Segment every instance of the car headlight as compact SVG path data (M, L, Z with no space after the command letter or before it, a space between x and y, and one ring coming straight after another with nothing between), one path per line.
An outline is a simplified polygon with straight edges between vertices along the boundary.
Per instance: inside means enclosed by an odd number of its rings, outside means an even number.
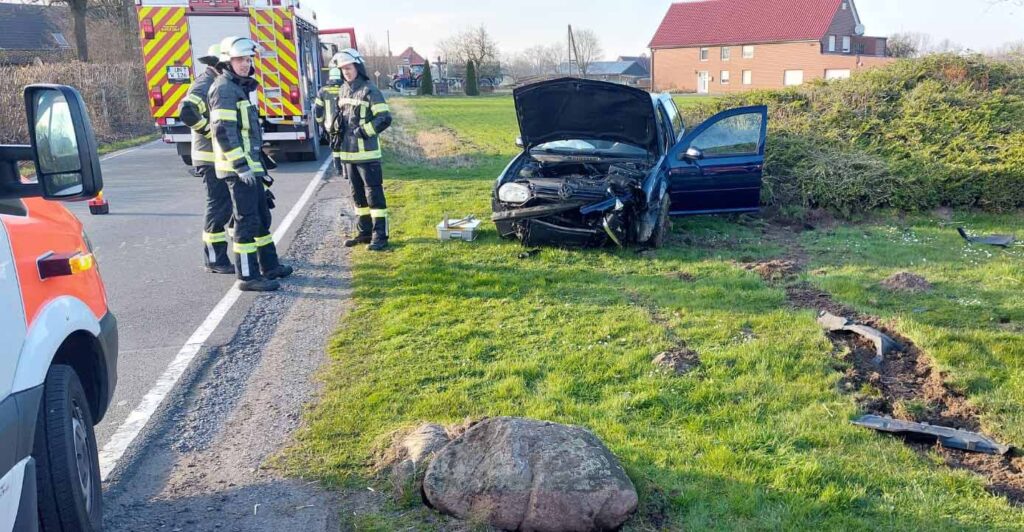
M529 188L524 185L516 183L508 183L499 187L498 196L499 200L506 203L517 204L521 204L526 202L530 199L531 193Z

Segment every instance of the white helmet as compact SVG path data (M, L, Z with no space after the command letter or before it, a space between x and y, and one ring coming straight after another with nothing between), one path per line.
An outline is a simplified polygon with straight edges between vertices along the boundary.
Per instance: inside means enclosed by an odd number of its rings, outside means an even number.
M201 56L197 60L205 65L214 66L220 61L221 47L219 43L211 45L205 55Z
M231 58L244 57L250 57L258 55L260 51L260 45L251 39L247 37L234 36L223 39L220 46L221 51L220 60L227 63Z
M365 62L362 55L356 50L352 48L348 48L334 55L331 61L330 65L339 68L350 64L363 65Z

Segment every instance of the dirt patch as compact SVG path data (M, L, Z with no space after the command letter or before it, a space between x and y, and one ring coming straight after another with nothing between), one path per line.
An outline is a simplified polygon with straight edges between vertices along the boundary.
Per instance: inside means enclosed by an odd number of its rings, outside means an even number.
M698 368L701 362L697 353L685 347L681 347L674 350L665 352L660 354L653 359L652 363L660 369L664 371L673 373L678 376L684 375Z
M385 134L389 148L403 163L424 164L434 167L455 168L466 168L474 165L474 160L465 154L466 141L459 139L454 129L441 126L417 131L415 127L417 119L412 109L401 103L396 103L391 106L396 120Z
M670 279L686 283L691 283L696 282L697 278L695 275L689 272L675 272L667 274L666 273L666 277Z
M843 391L853 395L861 408L868 413L978 432L981 428L979 412L962 394L946 385L944 375L934 367L934 361L908 338L900 334L878 318L860 315L848 308L833 301L829 295L805 285L787 288L790 303L797 307L829 312L846 317L883 332L901 345L903 349L887 354L880 365L875 363L876 351L874 344L856 335L848 333L830 333L829 337L835 347L835 351L847 367L839 386ZM972 471L987 478L990 492L1007 497L1013 505L1024 505L1024 458L1017 456L997 456L967 452L942 447L937 444L908 441L908 445L922 452L931 450L942 456L948 466Z
M796 262L792 260L774 259L776 260L761 261L744 265L744 269L758 273L765 281L772 282L783 280L798 275L802 270L802 266Z
M934 287L922 276L908 272L898 272L880 283L886 289L893 291L915 293L921 293L930 292Z

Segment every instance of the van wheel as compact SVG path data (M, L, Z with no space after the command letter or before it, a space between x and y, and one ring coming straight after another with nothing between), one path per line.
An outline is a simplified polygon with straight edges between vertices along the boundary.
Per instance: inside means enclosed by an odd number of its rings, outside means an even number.
M669 195L666 193L662 199L658 220L653 232L648 242L649 246L656 249L663 248L671 231L671 220L669 214L671 206Z
M90 406L76 372L70 366L54 365L49 369L44 386L43 398L37 422L33 453L38 465L37 472L38 506L41 530L66 532L88 532L102 530L102 496L97 449Z

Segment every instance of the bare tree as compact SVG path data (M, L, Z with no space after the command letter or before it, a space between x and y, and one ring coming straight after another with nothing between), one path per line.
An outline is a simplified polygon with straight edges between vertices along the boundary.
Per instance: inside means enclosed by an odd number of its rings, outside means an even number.
M604 53L597 33L590 29L574 30L575 54L578 66L583 77L586 77L592 64L602 59Z
M77 55L80 61L87 62L89 56L88 51L87 20L86 20L88 9L87 0L28 0L32 3L46 3L50 5L67 5L72 14L73 20L73 30L75 38Z
M438 43L437 47L449 62L464 65L471 61L478 65L484 65L496 63L499 53L498 46L483 24L474 28L470 28Z
M396 59L389 54L385 43L371 36L364 36L360 41L360 52L364 56L366 63L366 68L368 75L373 76L377 72L381 72L381 78L387 80L386 83L390 83L391 76L396 72Z
M887 41L888 55L897 58L908 58L917 57L921 51L921 39L910 33L898 33L890 36Z

